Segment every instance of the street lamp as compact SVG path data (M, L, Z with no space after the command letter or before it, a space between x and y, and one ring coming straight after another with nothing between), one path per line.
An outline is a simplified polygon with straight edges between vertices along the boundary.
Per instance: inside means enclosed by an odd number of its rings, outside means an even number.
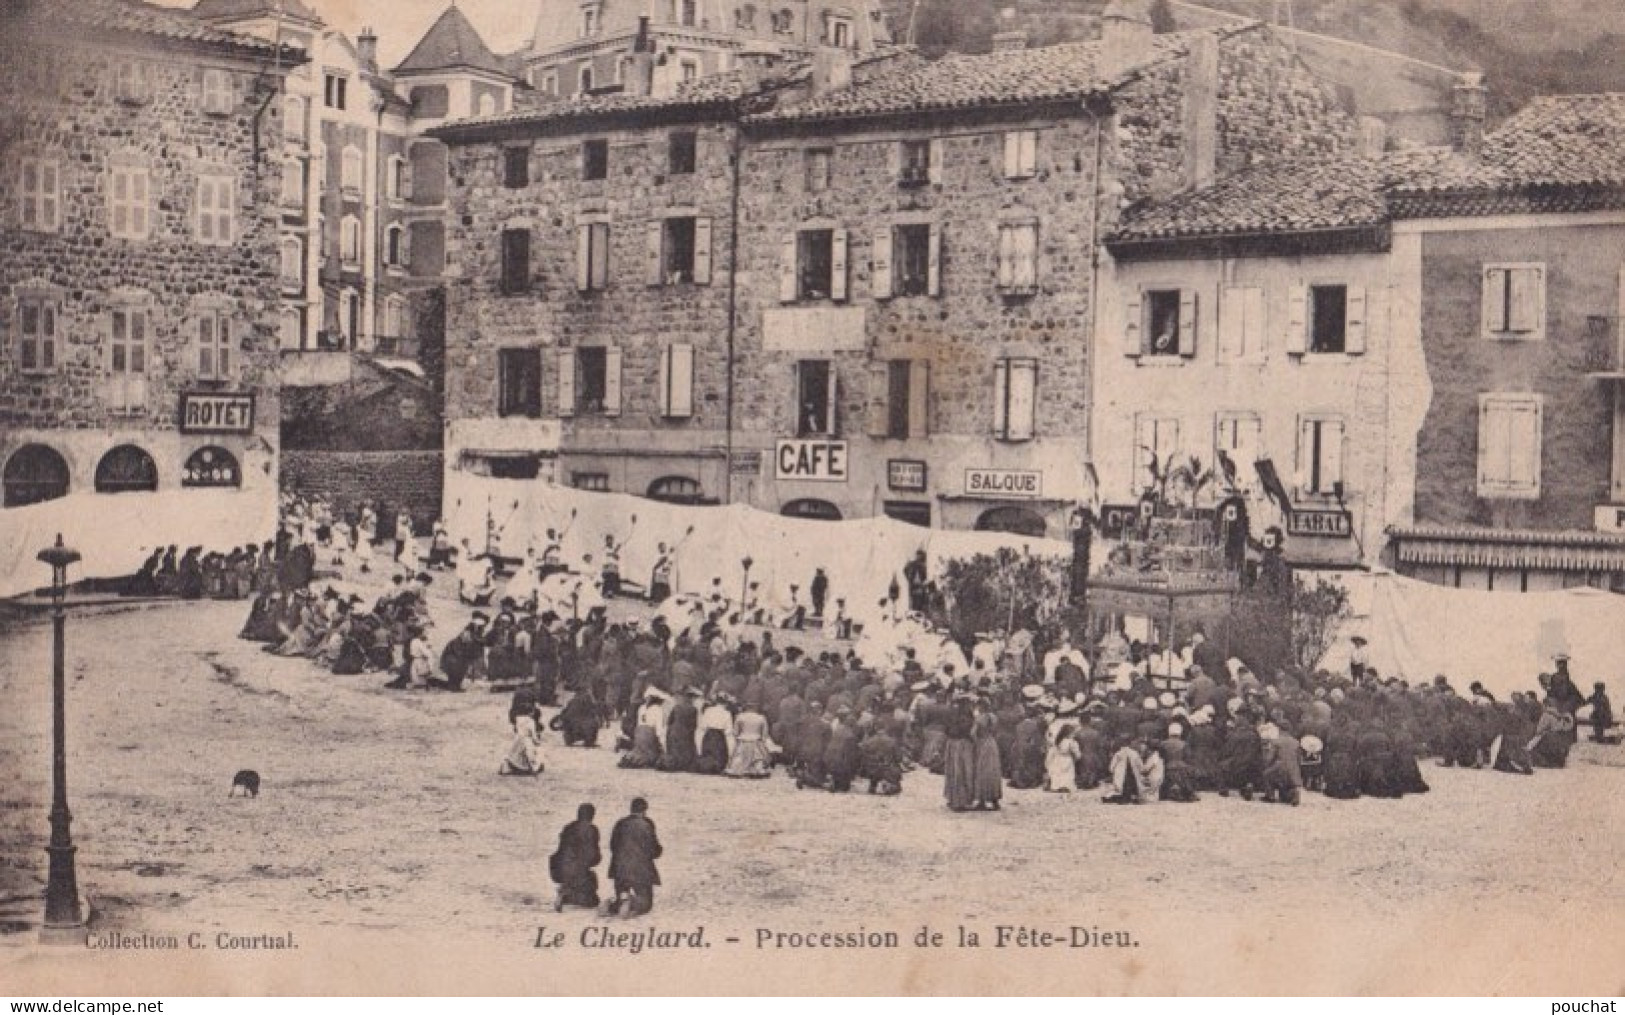
M49 818L51 828L44 928L45 935L82 928L87 923L80 904L76 880L75 851L70 832L71 816L67 803L65 708L65 596L67 591L66 568L82 559L78 552L65 546L59 533L55 544L38 553L38 559L52 568L53 678L53 800Z

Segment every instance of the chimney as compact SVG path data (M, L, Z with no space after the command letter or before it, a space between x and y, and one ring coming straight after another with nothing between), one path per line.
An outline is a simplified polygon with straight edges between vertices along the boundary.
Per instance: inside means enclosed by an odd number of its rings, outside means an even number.
M1146 0L1111 0L1101 15L1101 41L1098 76L1107 80L1116 79L1131 70L1148 62L1152 57L1154 32Z
M377 48L378 38L371 27L364 27L356 40L358 55L361 64L370 70L376 71L378 66L377 61Z
M1483 83L1483 74L1476 72L1464 72L1453 89L1453 100L1450 119L1451 142L1455 150L1475 159L1481 155L1486 115L1486 99L1487 91Z
M634 40L628 69L622 83L624 92L630 96L645 97L652 95L655 57L653 44L649 36L649 15L640 15L637 34Z
M1214 35L1203 32L1194 35L1190 38L1184 102L1185 166L1186 185L1191 188L1201 188L1213 182L1216 172L1218 147L1217 124L1219 77L1218 40Z
M813 57L811 72L811 90L814 97L849 86L852 80L852 60L851 53L844 49L826 46L818 48Z
M1004 7L999 14L1005 27L992 36L992 51L997 52L1019 51L1027 48L1027 36L1025 31L1015 25L1016 9L1012 7Z

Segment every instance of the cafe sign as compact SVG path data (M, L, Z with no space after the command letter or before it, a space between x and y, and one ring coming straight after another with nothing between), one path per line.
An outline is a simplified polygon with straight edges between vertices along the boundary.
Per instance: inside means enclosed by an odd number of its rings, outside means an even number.
M1042 497L1042 472L1032 471L989 469L966 469L965 474L964 494L968 497L998 499L1034 499Z
M894 491L905 492L925 492L927 483L927 465L923 460L889 459L887 465L887 476L889 488Z
M775 478L779 480L794 480L824 482L847 482L848 448L846 441L810 439L778 440L775 452Z
M1335 538L1347 538L1352 536L1352 524L1349 514L1340 510L1312 510L1294 509L1287 517L1287 530L1290 535Z
M180 397L180 431L185 434L213 434L250 435L254 428L254 395L205 392L183 392Z

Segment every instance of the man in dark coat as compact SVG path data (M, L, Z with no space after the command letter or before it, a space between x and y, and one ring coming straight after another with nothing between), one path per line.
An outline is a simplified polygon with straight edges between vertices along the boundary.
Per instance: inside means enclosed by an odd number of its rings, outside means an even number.
M901 751L897 739L892 736L887 721L878 722L873 731L860 745L859 775L868 779L868 790L869 794L894 795L900 793L902 780Z
M558 846L549 861L551 879L559 886L554 908L559 913L566 906L596 907L599 903L597 874L594 869L601 860L599 831L593 823L595 809L592 804L584 803L578 809L578 817L561 831Z
M589 686L573 696L561 711L550 720L549 728L561 733L566 747L579 746L595 748L605 717L604 710Z
M661 883L655 862L663 853L654 824L647 816L647 801L640 797L631 802L629 814L618 821L612 831L610 843L611 859L608 873L614 884L616 896L610 907L611 916L623 913L628 918L650 913L653 905L653 888Z
M808 786L823 788L826 781L826 754L831 734L830 726L824 717L822 705L816 701L810 704L807 716L803 721L799 739L798 755L801 765L797 780L797 788Z
M1250 718L1244 717L1232 725L1226 734L1221 751L1221 796L1227 796L1231 790L1239 791L1243 799L1251 800L1255 789L1260 788L1263 772L1262 742Z
M849 708L841 707L830 730L825 753L825 766L829 779L829 789L834 792L846 792L850 790L852 782L857 773L859 754L858 735Z

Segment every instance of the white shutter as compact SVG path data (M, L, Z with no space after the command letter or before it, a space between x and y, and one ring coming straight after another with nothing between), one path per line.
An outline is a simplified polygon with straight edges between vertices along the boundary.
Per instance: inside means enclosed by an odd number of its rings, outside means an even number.
M577 226L576 275L576 284L579 291L588 291L591 287L591 263L592 259L591 224L582 224Z
M944 154L945 146L942 139L932 139L929 144L929 156L928 179L933 184L940 184L943 178Z
M592 287L600 289L606 288L608 284L608 262L610 251L610 227L608 223L597 223L589 228L592 241L591 248L590 278Z
M889 363L881 361L870 365L868 372L868 379L866 423L868 436L882 438L889 436L890 430L889 422L890 376Z
M828 362L827 375L828 379L826 394L827 401L826 408L826 434L832 437L837 436L841 431L839 416L839 386L836 366L833 360Z
M1320 481L1319 492L1328 493L1333 492L1334 484L1343 482L1344 423L1337 420L1321 420L1320 425Z
M1288 354L1300 355L1306 353L1308 322L1307 314L1308 294L1307 287L1300 285L1292 287L1288 297L1287 329L1285 347Z
M1144 307L1142 294L1136 291L1127 302L1123 327L1124 354L1131 357L1139 357L1144 353L1142 327Z
M1532 333L1540 330L1541 315L1543 270L1538 267L1520 267L1509 271L1509 319L1507 323L1507 331L1521 333Z
M1014 283L1018 288L1029 289L1037 286L1038 264L1038 223L1030 222L1017 227L1017 259L1014 279Z
M940 264L941 254L941 233L940 226L934 223L929 226L928 241L928 270L927 293L932 296L939 296L941 292Z
M674 345L667 345L661 351L657 381L658 387L658 404L660 416L672 417L673 393L672 386Z
M622 406L622 350L616 347L610 347L605 350L605 392L604 411L607 416L620 416Z
M1181 289L1180 294L1180 314L1178 344L1178 355L1188 358L1194 357L1196 353L1198 320L1198 293L1192 289Z
M1009 361L1004 359L995 360L994 387L994 411L993 426L994 436L999 439L1006 439L1009 432L1009 406L1010 382Z
M848 234L846 229L836 229L832 231L831 252L831 299L838 302L847 300L848 287Z
M1036 174L1037 164L1037 155L1036 150L1038 139L1038 131L1022 131L1020 135L1020 165L1019 176L1032 176Z
M1521 493L1533 498L1541 496L1542 404L1539 400L1519 405L1512 415L1510 423L1511 479Z
M688 418L694 415L694 345L686 343L677 343L670 347L671 364L669 373L670 409L668 414L674 418Z
M655 219L646 224L647 283L655 287L666 283L663 249L664 220Z
M875 230L872 245L872 295L878 299L890 298L893 294L893 234L890 225Z
M1353 355L1363 354L1366 350L1368 326L1368 297L1364 287L1348 286L1346 298L1345 341L1344 350L1346 354Z
M1004 177L1011 179L1019 178L1020 173L1021 161L1021 145L1020 132L1014 131L1008 131L1003 134L1004 146Z
M1298 426L1298 443L1295 460L1294 479L1292 490L1295 498L1309 491L1312 487L1315 449L1315 431L1316 421L1300 416Z
M796 235L792 234L781 243L780 276L780 288L779 297L781 302L788 303L796 302L797 296L797 251L798 243Z
M713 231L711 217L700 217L695 220L695 241L693 272L695 285L711 285L712 277L713 251Z
M908 416L909 424L909 436L914 439L929 436L929 381L930 365L928 360L917 359L909 362Z
M1506 331L1506 299L1507 273L1504 269L1484 268L1483 275L1481 301L1483 330L1486 336Z
M558 353L558 402L557 411L559 416L567 417L575 415L577 364L574 350L562 349Z
M1029 359L1012 361L1010 373L1011 387L1009 414L1010 429L1009 440L1031 440L1035 434L1037 361Z
M1008 289L1014 285L1016 240L1015 235L1016 229L1012 224L1000 225L999 232L997 283L1000 288Z

